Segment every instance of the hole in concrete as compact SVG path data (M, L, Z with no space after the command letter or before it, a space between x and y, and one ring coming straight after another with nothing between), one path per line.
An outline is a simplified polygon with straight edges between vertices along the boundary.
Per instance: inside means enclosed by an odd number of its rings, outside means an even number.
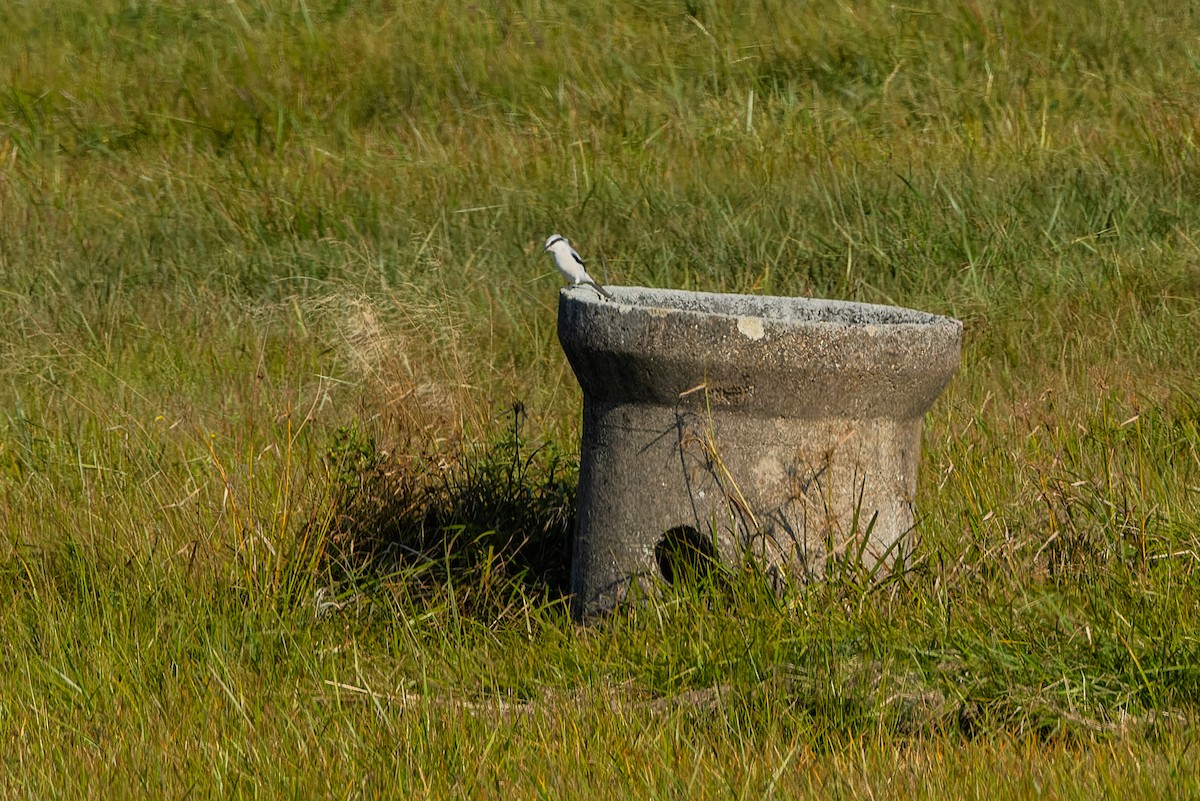
M715 547L711 538L703 535L695 527L684 525L669 529L655 546L655 554L661 574L665 581L673 586L692 584L712 576L717 566Z

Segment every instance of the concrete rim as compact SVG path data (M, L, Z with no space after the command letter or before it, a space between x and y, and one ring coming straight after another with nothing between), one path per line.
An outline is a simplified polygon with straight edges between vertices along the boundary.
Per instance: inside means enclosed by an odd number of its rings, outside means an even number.
M603 300L591 287L570 287L560 294L559 339L586 394L597 401L673 404L687 391L704 384L718 404L744 408L755 414L790 416L910 416L923 414L956 371L960 359L962 324L955 319L899 307L817 299L707 293L637 287L609 287L613 300Z
M620 313L641 312L654 316L679 315L730 320L735 322L747 318L758 318L775 326L793 328L812 326L833 327L873 325L883 328L917 327L923 329L942 327L961 329L961 324L952 318L898 306L802 297L717 293L629 286L609 286L605 288L612 296L611 300L604 300L589 286L563 288L562 297L572 302Z

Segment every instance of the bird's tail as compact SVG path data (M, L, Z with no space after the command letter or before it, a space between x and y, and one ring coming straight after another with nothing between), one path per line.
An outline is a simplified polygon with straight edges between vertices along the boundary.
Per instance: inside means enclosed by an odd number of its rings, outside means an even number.
M587 281L586 283L593 288L603 297L608 300L612 300L613 296L601 286L597 283L593 281Z

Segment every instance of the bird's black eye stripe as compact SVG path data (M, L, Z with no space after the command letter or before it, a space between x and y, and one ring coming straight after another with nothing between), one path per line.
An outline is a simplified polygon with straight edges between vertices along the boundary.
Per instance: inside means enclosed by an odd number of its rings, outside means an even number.
M546 246L547 248L559 242L566 241L564 236L559 235L552 237Z

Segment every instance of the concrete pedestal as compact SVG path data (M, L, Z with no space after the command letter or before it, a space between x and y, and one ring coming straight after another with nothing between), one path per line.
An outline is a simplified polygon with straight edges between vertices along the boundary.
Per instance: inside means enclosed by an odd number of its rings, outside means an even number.
M674 576L664 554L679 543L700 549L732 566L749 557L783 581L821 574L829 558L859 559L867 567L885 569L912 545L913 509L923 416L958 368L962 328L957 320L901 308L809 299L715 294L609 286L613 301L604 301L590 287L573 287L560 294L558 334L584 393L584 410L578 512L572 571L573 611L580 620L612 610L636 587L651 595Z

